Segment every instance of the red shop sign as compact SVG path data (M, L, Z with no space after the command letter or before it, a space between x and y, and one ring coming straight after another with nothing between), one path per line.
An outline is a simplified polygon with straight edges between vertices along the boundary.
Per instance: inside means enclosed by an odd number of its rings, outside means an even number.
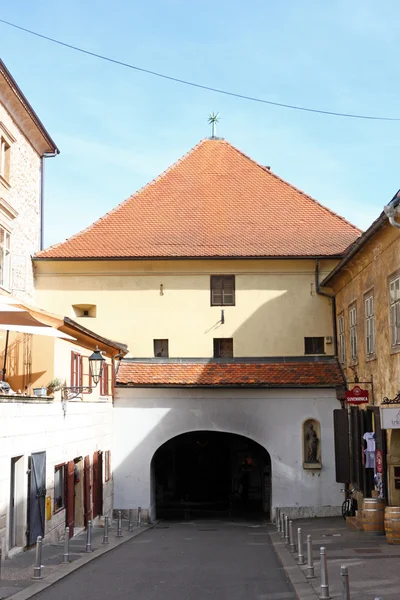
M376 453L376 469L377 473L383 473L383 455L381 450L377 450Z
M351 390L346 391L346 398L347 404L361 404L369 402L369 395L368 391L363 389L358 386L356 386Z

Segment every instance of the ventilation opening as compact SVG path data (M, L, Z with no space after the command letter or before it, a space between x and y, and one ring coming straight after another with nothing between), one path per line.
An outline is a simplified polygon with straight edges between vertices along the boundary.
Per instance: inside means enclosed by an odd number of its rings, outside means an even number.
M76 305L73 305L72 308L73 312L73 316L80 318L95 318L96 316L97 308L96 310L96 305L90 304L80 304Z

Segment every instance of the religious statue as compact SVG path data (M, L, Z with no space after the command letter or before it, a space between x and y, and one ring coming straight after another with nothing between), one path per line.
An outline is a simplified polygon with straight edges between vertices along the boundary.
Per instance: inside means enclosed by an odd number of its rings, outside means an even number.
M315 430L313 423L310 423L305 434L305 436L307 443L307 463L319 463L318 456L318 447L319 439Z

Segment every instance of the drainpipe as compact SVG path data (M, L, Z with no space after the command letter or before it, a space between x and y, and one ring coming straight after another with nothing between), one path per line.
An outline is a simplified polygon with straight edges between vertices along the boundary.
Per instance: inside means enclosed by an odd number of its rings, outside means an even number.
M319 281L319 260L317 257L315 267L315 285L317 294L331 299L332 303L332 313L333 333L334 355L338 356L337 334L336 315L336 301L335 296L322 291L321 292Z
M57 151L53 152L44 153L40 160L40 197L39 201L40 219L40 229L39 250L44 250L44 159L57 156L59 153L58 149Z
M384 206L384 209L383 209L385 213L388 218L390 224L395 227L400 228L400 224L399 222L395 220L395 216L398 212L399 208L397 206L396 208L391 204Z

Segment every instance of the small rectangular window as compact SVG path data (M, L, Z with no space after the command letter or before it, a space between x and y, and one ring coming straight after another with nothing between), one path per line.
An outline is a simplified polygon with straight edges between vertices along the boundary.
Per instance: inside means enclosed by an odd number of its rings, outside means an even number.
M370 295L365 298L365 306L366 338L366 354L369 356L375 354L375 327L374 304L374 295Z
M110 452L109 450L105 452L105 482L109 481L111 478L111 450Z
M358 352L357 343L357 317L356 306L349 307L349 315L350 335L350 339L351 357L352 361L356 361Z
M342 364L345 364L346 360L345 337L345 331L344 316L342 313L342 315L338 317L338 326L339 348L339 359Z
M7 182L9 181L10 173L10 150L11 152L10 146L4 138L0 136L0 176Z
M169 357L168 346L168 339L155 339L154 342L154 356L157 357L162 357L167 358Z
M390 282L390 317L391 339L391 343L392 347L400 346L400 277L397 277Z
M223 276L211 276L210 286L211 294L211 306L235 306L235 275L225 275Z
M325 354L324 341L324 337L304 337L305 347L305 354Z
M233 358L233 338L214 338L214 358Z
M64 508L65 500L65 494L64 490L65 490L64 484L65 478L65 465L55 466L54 479L54 513Z

